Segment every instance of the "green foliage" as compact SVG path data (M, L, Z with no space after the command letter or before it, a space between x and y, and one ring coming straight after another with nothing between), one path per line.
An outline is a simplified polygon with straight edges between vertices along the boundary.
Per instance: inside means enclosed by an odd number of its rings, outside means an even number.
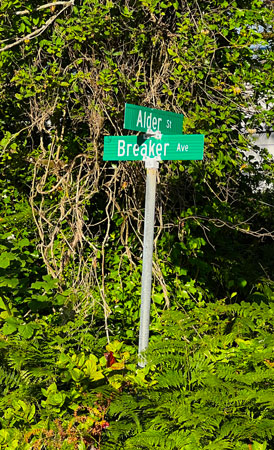
M57 307L63 305L66 301L68 293L64 292L60 293L57 288L58 282L49 275L46 274L38 253L33 244L24 234L28 236L28 232L24 232L22 236L16 236L13 232L8 232L0 235L0 320L6 320L2 331L4 335L11 334L17 330L22 337L28 338L32 337L35 325L26 324L23 319L23 315L28 312L46 311L53 305ZM43 281L36 281L38 276Z
M272 358L273 248L273 161L266 151L258 148L252 136L265 128L269 133L273 125L273 7L270 2L258 0L212 1L143 0L122 2L89 0L42 5L40 1L2 0L0 6L0 171L0 350L1 412L0 448L16 449L163 448L192 450L235 449L269 450L273 445ZM135 370L135 360L139 314L144 194L144 175L142 163L102 164L103 135L122 134L124 102L184 113L184 133L203 133L205 137L205 159L201 162L166 162L160 165L157 195L151 322L152 357L150 368ZM108 367L104 353L112 353L117 361Z
M91 337L89 325L82 320L78 329L75 329L75 322L64 323L56 313L46 319L35 320L35 333L30 340L16 333L5 336L1 335L1 364L0 371L2 395L0 403L1 421L0 448L7 448L15 440L20 442L17 448L29 450L35 446L39 449L42 442L50 449L58 445L65 449L68 445L81 442L85 445L99 445L103 432L109 425L105 417L110 404L119 391L133 379L135 380L135 365L130 363L132 349L117 341L104 345L102 341ZM88 344L84 343L81 335L90 333ZM111 354L114 359L111 364L107 364L107 357Z
M221 301L202 308L194 308L191 313L169 312L163 315L159 336L153 339L147 356L148 360L147 377L154 381L149 388L139 387L124 393L111 404L109 413L111 445L106 441L105 448L137 448L204 449L247 449L247 443L254 443L254 447L273 448L273 384L274 378L273 365L273 303L255 303L227 304Z

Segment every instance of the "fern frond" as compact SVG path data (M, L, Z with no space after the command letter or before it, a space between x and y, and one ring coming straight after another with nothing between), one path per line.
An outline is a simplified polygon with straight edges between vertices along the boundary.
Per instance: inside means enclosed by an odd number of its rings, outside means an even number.
M5 393L12 389L19 387L22 381L22 376L14 371L7 370L1 367L0 368L0 385L2 389Z
M148 430L150 431L146 431L139 433L139 435L132 438L127 439L125 443L125 447L124 448L128 450L136 449L151 449L155 448L160 449L165 449L167 448L166 444L167 440L167 438L165 434L156 430Z

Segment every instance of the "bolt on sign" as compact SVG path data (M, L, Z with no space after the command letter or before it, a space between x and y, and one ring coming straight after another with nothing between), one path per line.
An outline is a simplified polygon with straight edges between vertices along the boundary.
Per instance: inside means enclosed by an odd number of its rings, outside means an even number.
M167 111L160 110L125 103L125 107L124 128L130 130L145 132L150 130L154 133L158 131L164 134L169 134L173 135L178 134L182 134L183 122L183 115Z

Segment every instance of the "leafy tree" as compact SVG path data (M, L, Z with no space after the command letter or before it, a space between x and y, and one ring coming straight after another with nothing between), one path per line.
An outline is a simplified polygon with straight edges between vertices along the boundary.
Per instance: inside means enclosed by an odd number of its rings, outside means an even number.
M273 113L269 105L273 96L271 63L273 58L271 42L272 8L260 1L240 2L169 2L141 1L130 4L89 1L63 2L49 6L31 2L1 2L3 43L1 49L2 119L2 168L7 183L11 183L25 198L30 196L44 261L50 274L75 286L83 283L82 297L85 298L92 285L100 285L101 300L105 305L108 295L105 276L113 262L105 246L120 241L121 273L129 263L133 271L136 266L140 245L133 232L140 234L143 200L143 176L141 164L123 163L116 166L101 163L103 134L122 134L124 101L178 111L185 114L184 133L204 133L206 137L205 156L203 163L190 162L186 164L171 162L162 165L158 201L157 236L162 239L155 264L155 276L167 304L173 289L165 280L163 264L172 267L170 277L174 283L173 266L183 264L189 274L183 281L193 283L198 278L198 286L202 286L210 278L214 282L207 288L212 296L226 295L238 289L239 279L246 279L249 291L255 282L268 273L268 258L264 258L263 269L253 269L253 252L268 253L268 243L272 238L272 225L268 205L271 201L272 164L265 152L258 149L261 159L260 164L247 153L252 147L251 133L262 125L271 126ZM248 270L240 274L241 258L248 262ZM220 266L234 267L228 278ZM232 255L222 252L233 240ZM174 249L169 262L166 249L170 246ZM259 190L263 179L266 187L263 192ZM164 231L172 232L171 243ZM260 99L264 101L265 108L260 105ZM265 244L257 246L261 238Z

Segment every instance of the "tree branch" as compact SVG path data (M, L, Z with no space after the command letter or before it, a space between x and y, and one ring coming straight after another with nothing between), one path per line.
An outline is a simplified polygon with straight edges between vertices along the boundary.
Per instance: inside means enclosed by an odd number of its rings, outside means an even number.
M69 2L57 2L45 5L42 5L45 7L54 4L54 5L58 3L61 4L65 4L64 8L63 8L56 14L46 21L44 25L38 29L21 38L18 38L13 42L1 48L0 47L0 52L2 52L8 50L13 47L25 41L26 40L30 40L38 36L44 32L55 20L58 16L64 12L68 7L73 5L74 4L74 0L70 0ZM40 7L36 9L41 9L41 7Z
M202 216L189 216L182 218L182 222L186 220L195 220L202 226L200 222L205 221L213 223L216 227L220 228L224 227L241 232L241 233L250 235L258 238L262 238L269 237L274 240L274 232L266 229L262 227L258 230L254 230L242 227L242 225L247 224L254 217L259 213L255 213L250 217L246 220L235 224L228 222L218 218L213 218Z
M46 5L42 5L35 9L35 11L37 11L48 8L52 6L62 5L67 6L71 5L69 4L74 4L74 0L69 0L71 1L57 1L45 4ZM24 10L15 12L15 15L22 15L29 14L32 12L26 9Z

